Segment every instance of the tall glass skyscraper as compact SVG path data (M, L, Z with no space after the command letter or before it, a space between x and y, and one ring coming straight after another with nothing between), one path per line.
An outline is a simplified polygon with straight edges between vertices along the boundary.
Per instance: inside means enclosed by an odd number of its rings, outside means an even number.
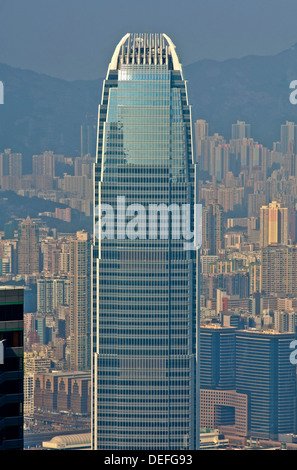
M197 238L191 246L192 235L198 225L194 220L194 210L196 198L195 169L192 153L191 113L181 66L172 41L164 34L126 34L118 44L110 63L104 84L98 120L97 154L94 175L94 217L93 276L92 449L155 449L197 449L199 445L199 416L198 355L199 309L198 272L199 251ZM155 209L158 216L152 224L150 216Z

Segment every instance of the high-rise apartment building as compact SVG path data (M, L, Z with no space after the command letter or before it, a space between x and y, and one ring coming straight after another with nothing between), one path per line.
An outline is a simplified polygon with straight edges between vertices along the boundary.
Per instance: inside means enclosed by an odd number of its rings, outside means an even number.
M37 225L28 217L21 223L20 223L18 231L18 246L17 250L18 256L18 274L32 274L40 272L41 263L40 258L39 230Z
M295 311L279 311L279 310L274 312L273 316L274 322L273 321L274 327L275 329L281 333L285 332L296 333L297 329L296 327L297 325L297 315Z
M273 201L267 206L262 206L260 210L260 245L263 247L273 244L278 244L287 245L289 236L288 225L288 209L283 207L275 201Z
M71 370L80 371L86 371L91 369L91 246L89 234L83 231L79 231L76 235L70 242L69 270L70 290L70 329L71 351L70 364Z
M5 149L3 153L0 154L0 185L4 190L8 190L12 189L14 190L18 187L19 181L22 176L22 158L23 160L22 154L18 153L12 153L10 149Z
M270 245L261 249L261 289L265 294L276 293L297 296L297 246Z
M52 151L47 151L40 155L33 155L32 160L32 172L34 176L39 176L37 177L44 176L54 178L55 176L55 169L57 157Z
M205 172L211 177L216 177L216 161L215 156L216 148L220 145L224 145L225 141L223 137L216 133L212 136L203 136L203 130L202 123L198 124L195 124L196 148L197 156L197 161L199 164L199 172ZM207 129L205 126L205 133Z
M12 154L11 149L5 149L3 153L0 154L0 181L2 177L9 176L15 176L19 178L23 177L22 176L22 154L18 153L13 153Z
M32 423L34 419L34 374L30 373L29 374L25 374L24 379L24 420L26 421L30 420Z
M65 242L64 241L61 245L61 251L59 255L59 271L61 275L67 275L69 272L69 256L70 258L69 252L70 250L69 243Z
M205 207L203 207L202 220L202 245L203 253L209 255L218 255L220 251L223 247L223 235L224 227L223 216L224 216L222 208L219 204L214 202L209 204Z
M208 123L204 120L196 120L194 126L195 140L196 154L196 158L202 157L201 156L202 152L201 146L202 142L208 135Z
M191 115L181 66L172 41L164 34L126 34L117 46L108 69L99 110L97 155L94 180L95 228L93 251L94 282L93 315L92 449L195 449L199 447L199 427L198 348L199 316L197 260L199 253L196 243L190 250L183 237L176 237L176 217L172 214L158 219L153 227L146 223L146 216L153 208L190 208L189 220L193 229L195 192L195 168L192 155ZM134 210L142 216L135 228ZM100 224L105 225L106 232L97 229ZM127 210L122 208L123 199Z
M23 361L24 353L23 337L24 323L24 292L23 288L7 286L0 286L0 398L0 450L23 450L23 415L24 387L23 389L24 369Z
M7 150L2 153L0 153L0 183L1 187L3 186L4 178L5 177L9 175L9 154Z
M55 279L51 278L43 278L37 280L37 311L43 313L52 313L56 311L59 305L67 305L67 291L69 288L69 280L60 278Z
M286 121L286 123L281 125L280 145L280 149L283 154L289 153L296 154L297 130L297 125L293 122Z
M49 237L41 242L41 249L43 264L43 271L48 275L54 275L59 273L60 250L61 251L55 239Z
M249 272L250 290L250 294L252 294L256 292L261 292L262 290L261 279L262 281L262 266L260 262L251 262L249 266Z
M235 123L237 124L232 124L232 140L241 140L245 138L248 139L251 137L251 128L250 124L245 123L244 121L239 121L239 120Z
M0 243L0 271L2 275L4 274L15 273L16 271L16 264L17 260L16 251L16 246L17 244L15 240L9 241L11 240L1 240Z
M14 177L21 178L22 176L22 154L18 153L17 154L11 153L9 155L9 176Z

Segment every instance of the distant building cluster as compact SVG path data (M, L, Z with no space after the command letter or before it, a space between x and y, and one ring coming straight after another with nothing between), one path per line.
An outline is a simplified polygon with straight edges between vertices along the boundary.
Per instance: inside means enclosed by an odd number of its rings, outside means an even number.
M218 429L232 440L247 438L251 433L259 438L278 440L279 435L295 432L295 406L293 402L296 393L294 365L289 371L283 363L284 347L289 355L289 342L296 337L297 313L297 174L295 170L296 126L288 122L281 129L281 142L275 142L271 151L251 139L251 126L239 121L232 126L232 139L227 143L220 135L208 136L208 123L201 120L195 122L196 156L199 167L199 199L203 206L202 225L200 308L201 316L201 427ZM26 426L31 427L34 422L44 423L49 415L59 412L90 416L90 383L91 236L83 230L74 234L61 233L51 229L39 218L24 217L6 222L0 240L0 281L24 285L26 302L24 320L24 413ZM71 209L76 208L90 216L92 205L92 157L85 156L70 160L48 151L32 157L32 175L22 175L22 155L6 150L0 156L0 182L2 190L12 190L21 195L49 199L69 206L44 214L71 223ZM276 363L284 378L271 373ZM67 168L65 174L56 177L58 166ZM271 417L278 415L277 425L272 426ZM246 347L250 352L250 357L246 357ZM258 392L260 379L262 393ZM258 381L253 390L256 375Z
M30 426L34 421L37 409L47 402L36 398L35 374L50 374L53 370L75 374L90 371L90 291L91 247L89 234L83 230L73 234L55 234L37 219L28 218L7 224L0 240L0 280L2 284L21 285L24 289L25 306L24 323L24 359L25 363L24 390L24 411L25 423ZM90 396L83 399L88 401L88 406L82 406L79 413L89 414ZM67 405L64 411L70 411L71 407ZM53 406L47 412L56 410Z
M94 161L94 157L89 154L85 154L76 158L67 158L62 155L57 155L52 151L45 151L42 155L32 155L32 170L31 174L24 173L23 168L23 155L20 153L14 153L9 149L5 149L0 155L0 188L4 191L13 191L22 196L30 197L38 197L42 199L48 200L68 206L67 210L61 211L58 207L53 214L46 214L60 219L69 221L71 218L71 208L82 212L89 217L92 213L93 185L92 174Z
M223 307L226 311L235 310L250 314L263 315L263 305L266 303L271 319L274 315L273 302L267 299L292 298L297 297L296 270L296 240L297 175L293 163L297 149L296 145L297 139L296 124L289 122L281 126L281 140L273 144L273 150L266 149L251 138L251 126L240 120L232 126L232 138L228 143L220 135L208 136L208 123L201 120L195 122L196 146L196 155L200 170L199 188L200 200L203 205L203 220L201 257L202 293L201 299L202 317L220 313ZM261 298L262 309L253 307L255 294ZM218 291L223 292L223 303L218 304Z
M217 133L210 137L208 122L199 119L194 126L196 141L196 157L199 167L199 198L203 205L201 261L201 294L200 298L201 318L200 346L201 354L201 427L217 428L234 442L246 442L246 437L251 436L276 442L296 433L296 366L289 361L290 343L296 338L297 324L297 242L296 234L297 182L296 164L297 144L297 126L289 121L281 126L280 141L273 144L271 151L252 139L251 125L239 121L232 126L232 136L229 142Z
M23 155L6 148L0 155L0 191L14 191L19 196L51 201L58 206L51 212L45 211L39 213L37 218L31 218L25 214L23 219L14 217L2 226L3 230L0 234L0 284L22 286L24 290L24 372L24 405L23 410L25 429L33 429L35 424L43 426L48 420L48 414L60 412L86 416L90 415L90 397L89 393L90 381L90 297L91 243L90 236L85 230L74 233L59 233L46 222L47 218L72 223L74 210L86 216L91 216L93 208L93 169L95 148L94 141L94 119L81 125L81 155L76 158L66 158L51 151L32 156L31 174L24 171ZM61 408L59 399L53 398L50 407L49 389L45 386L42 397L36 386L37 376L42 388L41 374L51 375L54 371L78 377L78 388L81 388L81 374L87 374L87 390L84 386L79 399L70 398L68 391L65 403ZM64 422L66 427L73 424L70 418Z
M285 406L295 410L292 400L296 393L292 372L288 370L282 383L269 371L275 362L281 367L282 352L296 336L297 314L297 174L295 170L296 126L289 122L281 127L281 141L274 144L272 152L252 139L250 126L240 121L232 126L232 139L227 143L221 135L208 136L208 123L201 120L195 122L196 158L199 163L199 199L203 206L202 225L200 308L201 316L201 428L216 428L232 439L245 439L252 433L259 438L278 439L278 435L295 431L294 412L285 414L287 421L279 416L278 427L272 428L269 419L270 414L277 414ZM39 218L24 217L6 222L0 240L0 279L2 283L20 283L25 286L24 353L25 368L24 387L24 409L25 423L30 428L36 419L41 424L51 413L64 412L90 416L90 380L91 236L83 231L73 234L61 233L51 229ZM66 208L57 207L55 212L42 214L71 223L71 210L75 207L89 216L92 206L92 158L85 156L70 160L50 152L32 157L32 175L22 175L22 155L6 150L0 156L0 181L2 190L12 190L20 195L35 196L67 204ZM257 395L251 384L261 368L260 376L267 394ZM58 165L74 172L56 177ZM252 357L241 356L242 346L246 343ZM276 351L267 363L265 349ZM75 385L76 395L71 394L73 385L62 391L72 380ZM253 372L250 368L250 364L260 362ZM261 402L262 409L261 420L257 412ZM271 396L276 387L279 394Z

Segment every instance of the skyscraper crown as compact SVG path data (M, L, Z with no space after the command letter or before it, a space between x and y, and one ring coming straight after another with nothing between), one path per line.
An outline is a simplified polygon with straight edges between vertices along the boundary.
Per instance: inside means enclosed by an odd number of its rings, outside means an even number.
M167 64L171 70L181 70L181 65L175 50L175 46L171 40L166 34L161 33L127 33L118 44L113 55L109 68L112 70L120 69L122 64L154 64L158 65Z

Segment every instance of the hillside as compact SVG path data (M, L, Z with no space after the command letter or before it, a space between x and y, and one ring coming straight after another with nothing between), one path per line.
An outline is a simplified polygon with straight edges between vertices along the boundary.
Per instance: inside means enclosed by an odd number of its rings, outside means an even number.
M289 82L297 78L297 46L276 55L263 57L253 56L225 61L201 60L184 68L184 76L188 81L189 97L193 112L193 120L201 118L209 121L211 133L218 132L229 138L232 123L240 119L252 124L252 134L255 139L270 147L274 141L279 140L280 125L288 120L297 121L297 107L289 103ZM0 151L9 147L15 152L22 152L25 158L25 169L30 168L32 155L48 149L69 156L78 156L80 152L80 127L88 114L95 118L101 97L102 79L90 81L75 81L71 82L54 78L49 76L0 64L0 80L4 82L5 103L0 106Z

